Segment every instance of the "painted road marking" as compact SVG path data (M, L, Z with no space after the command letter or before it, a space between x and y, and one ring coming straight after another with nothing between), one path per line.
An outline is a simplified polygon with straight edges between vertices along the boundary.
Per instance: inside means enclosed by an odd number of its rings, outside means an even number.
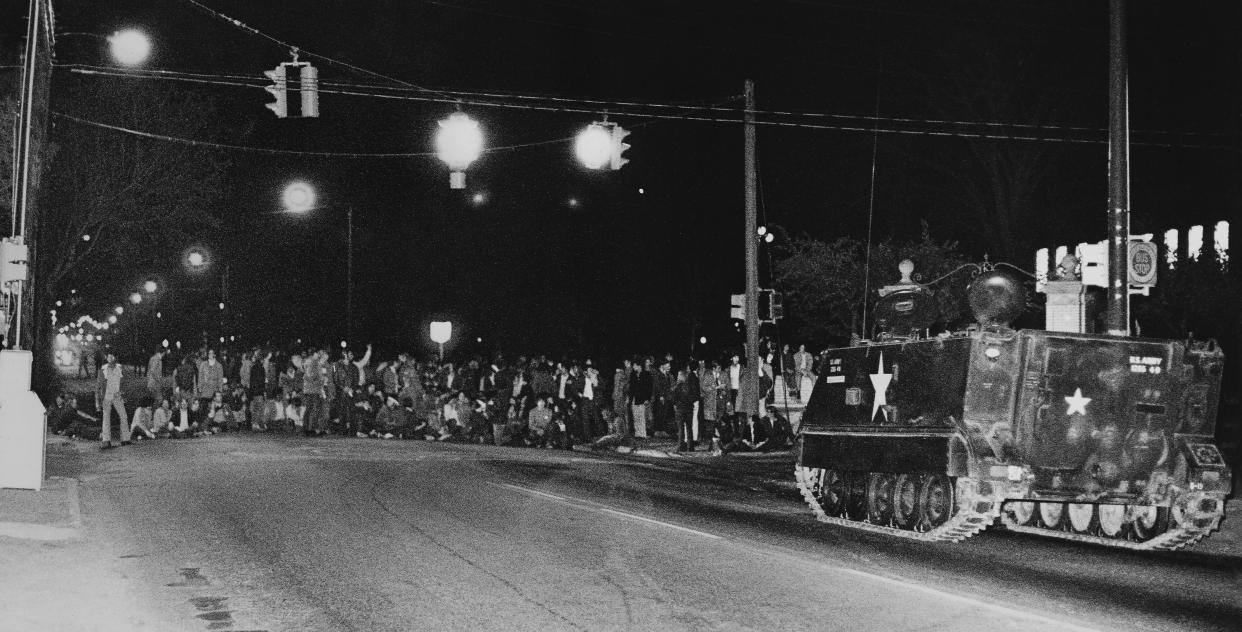
M708 538L717 540L724 539L720 536L643 516L618 510L596 502L576 498L564 497L534 489L516 485L491 483L492 485L505 488L546 498L574 507L584 509L589 509L638 521Z

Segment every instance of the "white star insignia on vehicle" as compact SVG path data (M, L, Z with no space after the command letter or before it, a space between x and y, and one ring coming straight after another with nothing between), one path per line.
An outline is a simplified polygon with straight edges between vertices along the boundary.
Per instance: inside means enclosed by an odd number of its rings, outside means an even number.
M876 413L882 406L887 404L886 397L886 392L893 376L885 371L883 357L883 352L881 352L879 360L879 365L876 373L870 375L870 380L875 390L871 420L874 420ZM887 412L885 412L885 420L888 420Z
M1092 401L1092 398L1082 396L1081 388L1076 388L1074 395L1063 397L1068 406L1066 413L1067 416L1072 416L1075 412L1085 416L1085 406Z

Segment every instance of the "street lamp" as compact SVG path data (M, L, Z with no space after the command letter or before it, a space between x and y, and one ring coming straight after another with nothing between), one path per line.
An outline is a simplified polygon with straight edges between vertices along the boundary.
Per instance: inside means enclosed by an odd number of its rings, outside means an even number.
M151 46L150 40L145 33L135 29L127 29L115 32L107 38L109 44L112 57L119 63L126 66L136 66L142 64L150 54Z
M444 344L451 339L452 327L451 321L434 321L430 323L430 339L439 345L439 353L440 361L443 361Z
M146 293L151 294L155 293L158 289L158 283L153 280L147 280L144 284L143 288Z
M601 169L609 163L612 149L612 137L610 132L604 125L593 123L578 134L575 143L575 153L577 157L587 168L596 170Z
M192 271L200 271L208 265L208 259L206 254L203 250L195 248L190 250L186 255L185 262Z
M310 210L314 208L315 200L315 190L308 184L301 181L296 181L287 185L282 196L282 200L285 210L296 213L302 213Z
M141 293L137 292L130 293L129 299L131 303L136 305L142 303L142 297Z
M440 128L435 139L435 145L438 157L451 169L450 183L451 189L465 189L465 169L480 156L483 146L483 137L479 124L462 112L455 112L445 119L437 122Z

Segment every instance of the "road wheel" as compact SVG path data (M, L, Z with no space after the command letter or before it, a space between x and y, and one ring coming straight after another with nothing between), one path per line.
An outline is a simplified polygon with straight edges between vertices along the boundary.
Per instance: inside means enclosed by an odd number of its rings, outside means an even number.
M892 522L895 527L908 530L913 530L918 519L918 504L920 481L920 476L912 474L899 474L893 482Z
M1144 542L1164 533L1169 528L1169 509L1164 507L1150 506L1128 505L1127 511L1131 518L1131 533L1135 541Z
M867 499L869 474L865 472L847 472L846 477L848 484L848 501L846 509L846 517L855 521L863 521L867 518L868 504Z
M1061 528L1063 524L1065 511L1065 503L1057 502L1040 501L1037 508L1041 523L1043 524L1044 528L1056 530Z
M1105 537L1116 539L1122 536L1126 522L1126 511L1125 506L1121 505L1096 505L1097 519L1100 533Z
M868 509L868 520L873 524L888 526L891 522L893 515L893 506L894 502L893 493L895 477L892 473L870 473L868 479L867 497Z
M818 498L822 509L829 517L841 517L846 504L846 486L840 472L828 468L824 473Z
M1069 527L1073 532L1083 534L1090 533L1094 525L1095 506L1091 504L1081 503L1069 503L1067 507L1067 514Z
M919 495L919 528L924 531L930 530L943 524L953 515L955 504L953 484L950 478L942 474L930 474L923 479Z

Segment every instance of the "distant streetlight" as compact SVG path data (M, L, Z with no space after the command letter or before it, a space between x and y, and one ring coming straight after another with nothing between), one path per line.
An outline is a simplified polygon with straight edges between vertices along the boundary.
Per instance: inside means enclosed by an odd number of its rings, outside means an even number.
M151 46L150 40L146 34L136 29L128 29L117 31L107 38L110 45L110 52L115 61L126 66L136 66L142 64L150 54Z
M187 254L185 259L186 263L192 270L197 271L205 267L208 263L208 259L206 253L200 249L192 249Z
M462 112L455 112L445 119L438 122L440 128L435 139L435 145L438 157L450 168L450 186L454 189L465 189L465 171L481 154L484 140L479 124Z
M218 305L218 307L220 310L224 310L225 308L225 304L224 302L220 302Z
M170 344L168 339L164 339L163 338L162 343L163 348L169 348Z
M608 165L612 150L612 139L611 132L603 125L593 122L577 135L575 143L575 153L578 159L589 169L601 169Z
M577 208L581 202L576 198L569 198L567 202L568 206L572 208Z
M430 339L439 345L439 354L441 362L444 356L443 351L444 344L451 339L452 329L452 325L451 321L434 321L430 323Z
M63 305L63 301L59 300L57 300L55 304L58 307L62 307Z
M90 241L92 237L88 234L83 234L82 236L82 240L85 241Z
M486 200L485 194L481 193L477 193L472 196L472 200L475 205L479 205L483 204Z
M114 308L115 315L122 315L124 312L124 307L119 305Z
M287 185L282 196L282 202L285 209L290 212L299 213L306 212L314 208L316 198L314 189L308 183L301 181L296 181Z
M766 226L760 226L757 228L757 232L758 236L763 237L768 233Z
M699 343L703 345L707 344L707 337L702 335L699 339Z
M765 235L764 235L763 239L765 243L770 243L774 242L775 238L774 234L769 232Z
M153 280L147 280L143 286L144 291L149 294L154 293L158 290L158 283Z
M142 295L138 292L133 292L129 297L130 302L133 304L140 304L142 301Z
M104 328L105 329L109 328L106 325L111 324L115 324L117 321L117 316L115 315L110 315L107 320L107 324L106 322Z

